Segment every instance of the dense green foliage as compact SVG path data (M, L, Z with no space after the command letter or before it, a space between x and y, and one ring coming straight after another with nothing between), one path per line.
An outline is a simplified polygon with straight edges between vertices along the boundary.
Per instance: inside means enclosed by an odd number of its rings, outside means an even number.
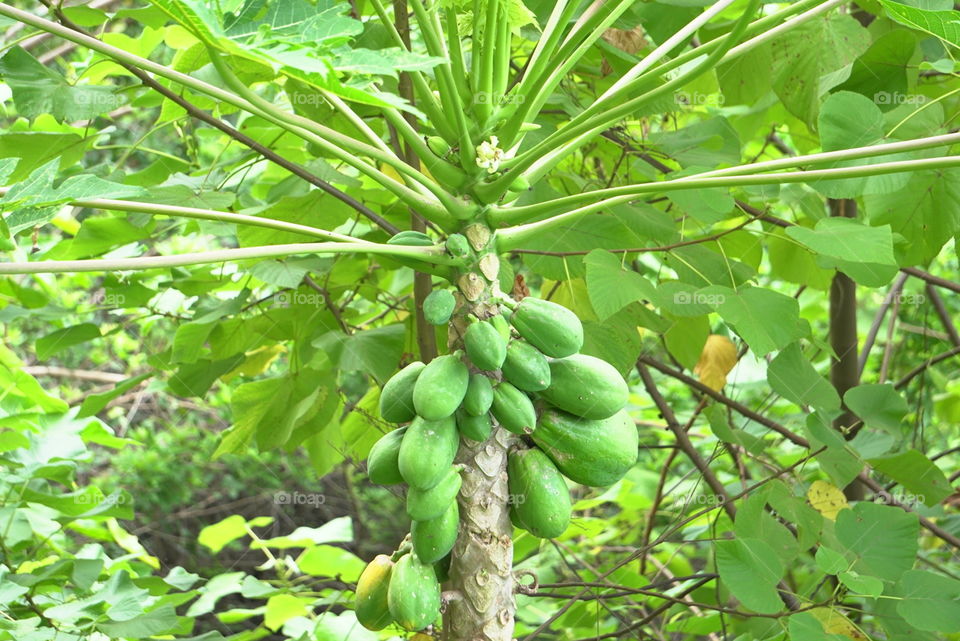
M0 4L0 101L0 325L0 639L386 639L451 630L438 616L440 586L463 588L458 562L445 578L458 510L457 432L474 441L499 432L487 412L519 441L509 497L517 587L514 638L534 641L609 638L928 641L960 638L960 519L955 485L960 454L960 296L960 192L956 7L940 0L556 2L549 0L408 0L409 21L380 0L131 0L85 3L16 0ZM367 560L395 555L388 591L374 576L356 594ZM410 544L406 516L418 521Z

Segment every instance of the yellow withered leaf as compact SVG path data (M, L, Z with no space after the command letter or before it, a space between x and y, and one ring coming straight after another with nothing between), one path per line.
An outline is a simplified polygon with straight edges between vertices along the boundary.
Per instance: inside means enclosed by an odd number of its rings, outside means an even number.
M813 615L821 624L824 630L828 634L836 634L844 636L857 641L869 641L869 637L859 629L844 615L839 611L826 607L809 609L809 613Z
M250 351L245 354L246 358L241 364L222 377L226 382L240 375L251 377L261 374L280 356L286 352L286 348L282 345L264 346Z
M838 512L843 509L850 508L846 498L841 490L829 482L819 480L812 483L807 493L807 497L812 507L822 514L826 519L835 520Z
M737 363L737 349L727 336L711 334L707 339L698 362L693 371L703 384L716 391L720 391L727 382L727 376Z

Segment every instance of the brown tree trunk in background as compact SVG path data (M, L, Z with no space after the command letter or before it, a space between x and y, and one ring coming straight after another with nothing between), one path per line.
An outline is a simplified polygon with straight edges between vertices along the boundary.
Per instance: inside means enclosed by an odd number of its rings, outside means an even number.
M432 279L428 273L414 272L414 302L416 333L420 360L427 363L437 356L436 334L433 327L426 321L423 311L423 302L432 290ZM409 14L406 0L394 0L395 25L406 46L410 48ZM416 104L409 74L402 71L399 75L398 89L400 96L412 104ZM403 158L406 163L418 169L420 168L419 158L407 145L403 145ZM411 212L411 231L426 232L426 221L415 212ZM413 128L417 128L416 117L408 112L403 112L403 116ZM397 145L401 144L399 137L397 137Z
M859 385L856 284L848 275L836 271L831 284L829 320L830 324L830 344L836 356L831 363L830 376L831 382L841 397L850 389ZM829 199L830 216L856 218L856 201L847 199ZM833 422L834 429L843 432L848 439L853 437L854 433L845 431L858 420L843 404L841 413ZM864 486L855 480L844 489L845 496L852 500L862 500L864 496Z

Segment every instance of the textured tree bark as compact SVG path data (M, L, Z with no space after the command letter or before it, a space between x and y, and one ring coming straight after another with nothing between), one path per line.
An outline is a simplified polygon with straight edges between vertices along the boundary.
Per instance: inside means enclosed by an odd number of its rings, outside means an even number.
M445 638L449 641L512 641L515 606L514 596L512 526L508 513L507 451L517 437L498 426L489 440L482 444L463 440L456 460L467 467L462 473L463 483L458 499L460 506L460 532L453 553L450 574L450 589L458 593L458 597L450 602L444 615Z
M461 489L458 498L460 513L459 535L451 556L450 579L443 589L454 596L448 603L443 618L444 641L511 641L513 637L515 605L514 593L512 525L509 515L509 493L507 479L507 453L518 437L495 424L491 437L482 443L462 439L456 462L463 465ZM480 223L467 226L464 232L479 256L474 271L464 271L458 283L461 292L474 313L483 319L497 312L490 298L500 293L497 277L499 266L490 230ZM452 349L460 346L466 327L465 319L461 316L451 323L448 341Z

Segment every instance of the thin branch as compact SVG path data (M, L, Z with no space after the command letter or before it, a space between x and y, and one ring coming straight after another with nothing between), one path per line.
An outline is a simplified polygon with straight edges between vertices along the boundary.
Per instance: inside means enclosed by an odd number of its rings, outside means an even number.
M926 371L929 367L960 354L960 346L955 346L950 350L932 357L928 359L916 367L894 384L895 389L901 389L908 385L912 379Z
M960 294L960 283L959 283L935 276L929 273L914 267L904 267L900 270L935 286L955 292Z
M960 345L960 335L937 289L931 283L926 283L925 290L952 344L956 346Z
M869 353L872 349L886 314L894 299L898 297L903 288L908 277L907 272L901 272L896 279L882 302L876 313L869 329L862 348L858 357L858 369L861 378L864 372Z
M672 409L660 392L647 367L643 363L638 363L636 368L648 394L665 420L669 429L674 435L678 446L694 465L717 498L721 499L723 508L732 521L736 515L736 508L731 502L725 488L699 453L687 434L680 425Z
M809 442L777 422L752 410L744 405L711 388L679 371L648 356L640 355L638 361L682 382L732 409L738 413L776 432L802 448L810 448Z

